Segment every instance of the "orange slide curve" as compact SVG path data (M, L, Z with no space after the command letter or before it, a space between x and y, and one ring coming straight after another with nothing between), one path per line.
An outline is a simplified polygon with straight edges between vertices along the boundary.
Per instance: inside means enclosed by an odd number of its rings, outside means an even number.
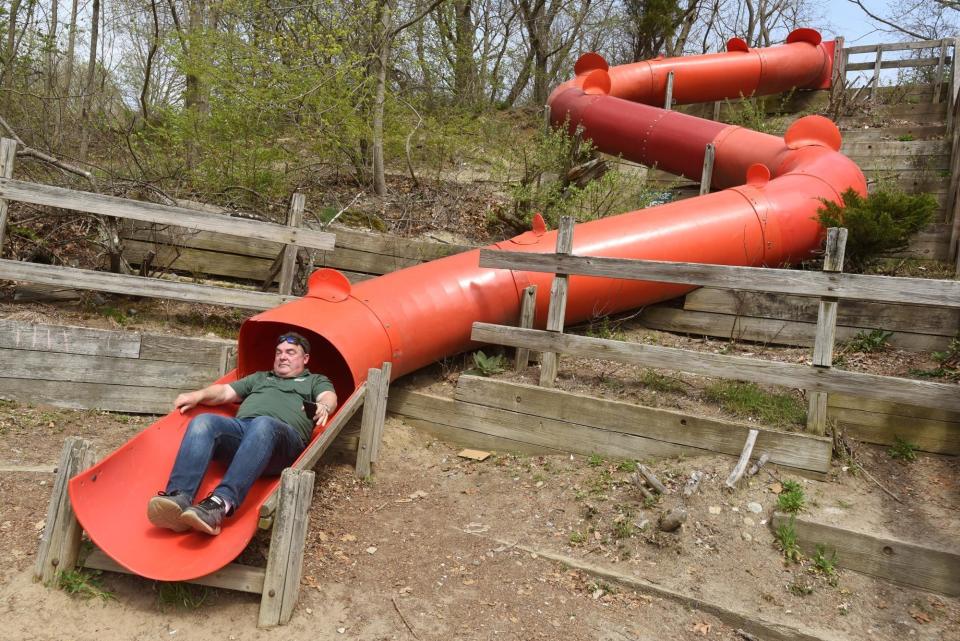
M649 61L610 68L597 54L585 54L575 66L576 77L556 89L549 100L554 125L580 126L600 150L691 177L699 175L707 142L715 145L714 186L723 189L707 195L578 225L574 237L574 254L750 266L780 265L806 257L821 244L823 231L815 220L821 198L837 202L848 187L865 193L865 179L854 163L838 152L841 137L834 123L817 115L799 119L781 138L650 106L643 102L663 104L667 73L674 71L673 95L680 103L829 86L834 43L821 43L819 33L803 28L792 33L783 46L750 50L741 40L731 40L725 53ZM220 382L272 367L274 340L281 332L294 327L308 336L314 345L311 365L332 379L342 402L364 381L368 369L392 360L394 378L469 348L472 322L513 324L519 313L521 293L529 284L539 284L536 323L545 324L550 275L479 268L477 249L389 274L351 286L341 273L323 268L310 276L307 296L250 318L240 330L238 368ZM91 538L109 556L134 573L158 580L188 580L216 571L235 559L255 533L260 505L279 482L277 478L260 479L219 536L174 533L152 527L146 517L146 501L165 484L183 432L195 410L182 417L173 411L68 484L75 515ZM566 320L571 323L675 297L693 289L688 286L582 277L571 277ZM491 247L508 250L547 253L555 250L556 232L547 231L538 217L532 230ZM207 475L200 496L216 485L224 470L214 464ZM202 411L236 411L230 407Z

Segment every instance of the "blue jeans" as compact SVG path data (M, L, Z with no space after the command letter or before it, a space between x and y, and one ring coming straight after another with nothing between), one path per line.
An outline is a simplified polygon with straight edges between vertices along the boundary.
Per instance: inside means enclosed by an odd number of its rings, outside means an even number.
M193 499L213 458L228 464L226 473L214 493L231 503L234 510L240 506L254 482L263 475L277 475L294 462L306 446L298 432L287 424L277 419L265 416L241 419L213 414L201 414L190 421L180 446L166 489L167 493L179 491Z

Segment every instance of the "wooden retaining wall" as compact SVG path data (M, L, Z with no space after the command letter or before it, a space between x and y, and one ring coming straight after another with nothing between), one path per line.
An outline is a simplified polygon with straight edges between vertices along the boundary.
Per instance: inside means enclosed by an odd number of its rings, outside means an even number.
M819 299L814 297L732 290L704 287L687 294L682 307L652 306L643 311L642 318L647 327L666 331L782 345L812 346L815 334ZM894 347L917 352L943 351L960 331L960 309L937 308L861 301L841 301L838 306L836 340L841 343L855 337L859 332L880 329L894 333L887 341Z
M184 228L159 226L130 221L123 227L124 256L132 265L139 265L151 255L151 265L190 274L194 273L264 282L283 246L275 242L189 230ZM336 234L336 248L329 251L318 250L315 254L314 268L331 267L342 271L350 280L355 282L470 249L466 246L424 241L336 226L330 229Z
M407 423L432 433L445 440L489 449L530 453L570 453L637 459L720 453L735 459L740 455L748 431L758 427L722 420L690 416L672 411L645 407L540 387L461 374L454 399L395 387L391 392L388 410L403 417ZM809 476L822 477L829 469L832 443L827 438L761 428L755 450L769 452L772 462Z
M82 409L100 409L136 413L167 414L177 394L207 385L235 367L235 341L28 323L0 319L0 397L24 403L36 403Z

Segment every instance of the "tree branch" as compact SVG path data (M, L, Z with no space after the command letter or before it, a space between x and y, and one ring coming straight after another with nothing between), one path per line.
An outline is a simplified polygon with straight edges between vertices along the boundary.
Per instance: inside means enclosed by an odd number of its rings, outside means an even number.
M96 182L95 181L92 173L40 151L25 144L22 140L4 119L0 115L0 125L18 144L21 148L15 155L25 157L31 157L57 167L60 169L83 177L92 183Z
M926 36L912 31L874 14L866 8L860 0L848 0L848 2L855 4L869 17L874 20L890 27L896 30L911 36L920 40L927 40Z

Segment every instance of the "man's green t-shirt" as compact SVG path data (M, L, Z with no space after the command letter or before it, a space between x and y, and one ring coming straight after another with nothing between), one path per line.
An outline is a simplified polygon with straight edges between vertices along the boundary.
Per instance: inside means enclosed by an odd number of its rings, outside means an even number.
M314 427L312 417L308 417L303 408L303 401L315 402L318 395L325 391L334 391L334 387L327 377L304 370L298 377L284 378L277 376L271 371L263 371L252 374L229 384L243 400L237 414L237 418L252 418L260 416L269 416L282 421L295 428L301 435L306 443L310 442Z

